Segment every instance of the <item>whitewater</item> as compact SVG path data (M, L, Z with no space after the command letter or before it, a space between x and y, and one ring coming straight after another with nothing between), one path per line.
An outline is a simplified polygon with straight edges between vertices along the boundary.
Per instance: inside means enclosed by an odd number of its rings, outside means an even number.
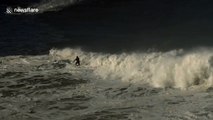
M119 119L138 120L209 120L213 119L213 80L212 76L213 70L213 58L212 49L208 48L202 48L190 50L179 49L166 52L135 52L111 54L107 53L89 52L74 48L67 48L63 49L51 49L47 55L34 55L36 56L22 55L0 57L0 119L3 120L87 120L99 120L108 119L115 120ZM79 56L81 60L81 66L75 66L73 61L76 56Z
M0 120L213 120L213 69L212 14L213 10L211 5L212 1L208 0L181 1L161 0L71 0L2 0L0 7L0 24L1 28L0 39ZM13 9L18 8L37 8L39 12L28 14L5 14L7 8ZM78 55L81 61L81 66L75 66L74 60Z

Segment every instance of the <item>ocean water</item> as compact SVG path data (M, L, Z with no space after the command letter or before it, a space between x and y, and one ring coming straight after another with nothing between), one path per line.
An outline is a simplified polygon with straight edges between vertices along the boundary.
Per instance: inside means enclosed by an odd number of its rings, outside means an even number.
M212 14L213 10L211 6L212 1L208 0L178 1L158 0L46 0L24 1L20 0L14 1L11 0L7 1L3 0L0 5L0 115L0 120L213 120L213 69ZM7 7L16 7L18 6L39 8L40 12L31 14L4 14ZM81 66L75 66L74 61L76 55L80 57L81 62Z

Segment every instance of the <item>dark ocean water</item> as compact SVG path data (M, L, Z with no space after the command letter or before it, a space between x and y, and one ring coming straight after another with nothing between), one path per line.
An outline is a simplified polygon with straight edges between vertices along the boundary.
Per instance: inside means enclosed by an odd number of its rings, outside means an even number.
M213 30L213 9L211 0L110 0L2 0L0 6L0 120L213 120L213 50L212 46ZM5 14L6 8L10 7L14 8L19 6L37 8L41 11L36 14ZM76 56L80 56L81 66L75 66L74 60Z
M198 47L210 47L213 45L212 40L212 29L213 25L212 22L213 18L212 16L213 10L211 6L213 1L207 0L182 0L178 1L162 0L99 0L85 0L82 2L66 2L67 0L58 1L54 0L50 1L46 6L46 8L52 5L54 7L50 11L41 7L44 3L38 5L34 5L39 1L26 2L25 5L21 0L14 2L10 1L2 3L1 7L0 20L1 31L0 34L0 46L1 48L0 55L32 54L43 54L47 53L49 49L53 48L76 47L80 47L88 51L105 52L109 52L113 53L118 52L136 51L152 49L165 51L182 48L187 49ZM4 14L7 6L26 6L26 4L37 6L43 10L41 14L25 15L10 15Z

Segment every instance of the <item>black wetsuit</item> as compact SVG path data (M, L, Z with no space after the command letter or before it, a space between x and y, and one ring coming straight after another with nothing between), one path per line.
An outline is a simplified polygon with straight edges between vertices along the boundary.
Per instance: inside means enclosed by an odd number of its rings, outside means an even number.
M78 66L80 66L80 60L78 56L77 56L75 60L73 61L75 61L75 65Z

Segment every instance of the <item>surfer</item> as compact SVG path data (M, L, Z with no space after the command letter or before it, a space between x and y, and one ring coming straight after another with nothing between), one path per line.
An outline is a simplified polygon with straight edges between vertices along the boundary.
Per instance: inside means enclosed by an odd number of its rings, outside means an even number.
M80 60L78 56L77 55L74 61L76 66L80 66Z

